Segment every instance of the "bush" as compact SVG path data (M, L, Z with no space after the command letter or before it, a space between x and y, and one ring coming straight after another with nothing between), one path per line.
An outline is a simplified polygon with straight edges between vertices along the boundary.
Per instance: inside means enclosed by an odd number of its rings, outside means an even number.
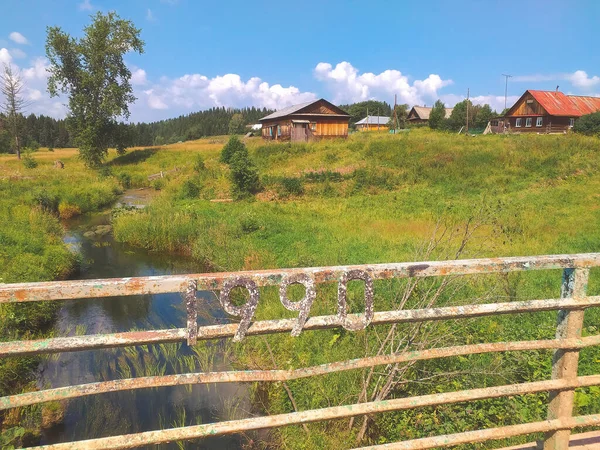
M193 179L188 179L183 182L180 192L182 198L186 198L190 199L197 198L200 193L200 187L197 180Z
M247 212L240 217L240 228L243 234L248 234L257 231L261 228L261 224L257 215L251 212Z
M581 117L576 121L572 131L579 133L592 136L595 135L600 136L600 112L589 114Z
M53 214L58 214L59 200L56 195L51 194L46 191L42 191L34 196L34 202L42 211Z
M232 194L234 198L239 199L258 193L262 188L259 178L258 171L252 160L248 157L247 150L243 151L238 152L233 155L230 165L230 174L232 185Z
M58 211L60 218L64 219L68 219L81 214L81 210L78 206L70 204L66 202L60 202L58 207Z
M165 186L165 180L162 178L158 178L152 181L152 187L156 190L162 190Z
M48 148L48 152L54 152L54 148L51 146L49 147Z
M232 136L227 143L223 148L221 152L220 161L227 164L230 164L232 160L234 155L241 152L247 155L247 150L245 145L241 142L237 136Z
M290 178L286 177L281 180L281 186L283 195L294 195L299 196L304 193L304 189L301 178Z
M105 178L111 176L112 176L112 168L106 165L103 165L98 168L98 173L100 177Z
M126 173L120 173L117 175L117 179L119 182L123 187L123 188L127 189L131 187L131 178L130 174Z
M203 158L201 154L197 154L194 163L194 167L193 165L194 171L195 171L199 173L206 169L205 163Z
M22 158L22 162L24 167L28 169L32 169L37 167L38 166L38 162L28 154L24 154Z

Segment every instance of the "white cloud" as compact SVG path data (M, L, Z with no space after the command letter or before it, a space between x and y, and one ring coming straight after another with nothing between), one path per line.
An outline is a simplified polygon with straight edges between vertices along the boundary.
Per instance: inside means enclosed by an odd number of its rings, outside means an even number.
M25 36L24 37L21 33L14 31L16 32L11 32L9 35L9 39L18 44L28 44L28 41Z
M12 57L9 51L5 48L0 48L0 63L4 65L5 64L10 64L12 61Z
M147 84L147 79L145 70L138 68L134 67L132 71L131 82L132 85L143 85Z
M330 63L321 62L316 66L314 72L317 79L326 83L332 93L334 103L342 103L363 101L375 98L388 99L397 94L400 103L406 103L410 105L431 103L437 99L439 89L452 84L452 80L443 80L438 74L430 74L425 80L416 80L411 84L408 77L397 70L389 69L377 74L366 72L361 74L351 63L345 61L338 63L334 68Z
M155 18L151 9L147 9L146 18L148 21L152 22L156 21L156 18Z
M294 86L285 87L279 84L271 85L257 77L253 77L244 82L238 74L227 74L210 78L200 74L187 74L175 79L164 77L150 88L136 94L139 98L138 103L133 109L143 115L143 105L156 110L169 110L172 115L213 107L240 107L251 106L278 109L294 104L316 99L316 95L311 92L302 92Z
M29 89L28 92L27 96L29 100L33 101L37 101L41 99L42 99L42 94L40 90L36 89Z
M18 48L11 48L10 51L10 53L13 58L22 59L26 57L27 56L25 52L22 50Z
M90 0L83 0L83 2L78 4L78 9L81 11L92 11L96 9L98 9L93 5L92 5Z
M568 80L576 87L584 89L588 89L600 83L600 77L596 76L588 77L587 73L582 70L578 70L568 76Z
M45 82L49 75L47 69L49 66L48 61L44 58L39 57L35 59L32 66L28 68L23 70L23 77L27 80L42 80Z

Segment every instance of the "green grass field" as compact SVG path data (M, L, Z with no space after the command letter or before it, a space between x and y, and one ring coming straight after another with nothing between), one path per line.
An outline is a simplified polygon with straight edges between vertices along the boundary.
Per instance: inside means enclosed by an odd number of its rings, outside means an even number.
M186 148L164 148L142 154L144 162L118 165L118 170L131 173L137 184L151 185L140 176L175 167L181 169L160 182L161 193L147 210L118 215L114 222L116 239L154 251L180 253L193 257L207 270L232 270L409 261L461 257L509 256L600 251L599 139L576 136L460 136L421 129L397 136L374 133L351 135L349 139L297 145L265 143L258 138L246 141L265 189L250 201L222 202L230 197L227 166L219 162L219 151L204 140L186 143ZM517 354L483 355L402 366L386 398L544 379L550 376L551 352L532 352ZM375 416L362 442L377 443L545 419L545 394L434 408ZM374 354L389 327L375 327L364 332L324 331L295 338L280 336L267 339L251 339L232 350L240 367L272 367L268 347L273 351L280 366L299 367ZM397 327L398 336L414 335L410 345L398 341L396 350L490 341L553 338L556 313L510 316L428 325L416 331L410 327ZM455 279L456 288L444 288L433 304L440 305L512 299L553 298L559 296L560 272ZM368 370L288 383L300 410L366 400L358 395L365 386L370 399L377 395L382 374L369 378ZM309 425L310 436L301 427L286 427L271 437L283 448L352 448L361 434L362 420ZM402 282L376 284L376 310L398 308L398 293L408 288ZM266 410L271 413L292 411L290 400L282 386L268 386ZM275 291L266 289L256 317L273 318L289 315L280 305ZM311 314L335 314L335 290L330 286L323 286ZM592 388L578 393L577 408L580 413L600 412L599 391ZM440 287L440 281L429 281L414 291L405 307L429 304L428 293ZM600 353L596 349L583 351L580 374L600 372ZM600 325L598 311L587 312L585 333L596 333ZM361 310L361 287L350 287L353 311ZM438 225L437 237L448 231L432 251L426 250ZM476 229L459 252L466 226ZM589 292L599 291L598 277L594 271ZM200 154L206 168L193 169ZM266 393L256 386L256 395L263 399ZM489 448L489 443L462 448Z
M86 170L76 158L76 150L42 151L34 155L39 167L27 170L13 158L0 156L0 212L11 219L0 224L0 238L4 244L0 258L3 282L60 278L73 269L77 259L62 244L60 218L95 210L111 203L121 189L129 187L160 190L149 207L140 211L120 211L113 219L115 239L152 251L187 255L198 262L200 270L234 270L411 261L494 256L507 256L600 251L600 157L600 140L576 135L544 136L460 136L417 129L404 134L363 133L341 140L296 145L267 143L256 137L245 140L265 189L250 200L232 201L228 167L218 161L226 136L149 149L134 149L119 158L111 151L107 165L99 171ZM350 448L368 443L378 443L545 419L547 395L532 395L376 415L362 437L362 419L309 425L309 435L300 427L286 427L268 436L273 446L298 449ZM399 366L384 397L391 398L545 379L550 377L551 352L542 351L471 356ZM412 288L403 281L376 282L375 310L559 297L561 273L551 272L461 278L444 285L442 280L425 280ZM336 330L303 333L300 337L251 338L229 348L231 360L240 368L273 368L272 351L278 368L292 368L376 354L391 327L382 326L355 333ZM427 324L421 327L397 326L385 352L482 342L553 338L556 312ZM377 397L389 371L356 371L288 383L299 410L351 403ZM253 386L257 404L268 413L290 412L294 408L282 385ZM264 289L256 318L273 318L291 315L280 305L276 289ZM576 413L600 413L600 391L589 388L577 393ZM311 314L335 314L335 285L322 285ZM587 348L581 355L580 374L600 373L600 350ZM362 287L353 281L348 292L351 311L361 311ZM588 310L583 334L596 334L600 326L600 313ZM596 294L600 291L597 271L592 273L588 292ZM65 170L51 168L54 158L65 162ZM496 445L532 440L531 436L493 444ZM166 177L150 180L148 176L162 171ZM488 444L461 448L490 448ZM49 317L52 312L43 310L40 317Z

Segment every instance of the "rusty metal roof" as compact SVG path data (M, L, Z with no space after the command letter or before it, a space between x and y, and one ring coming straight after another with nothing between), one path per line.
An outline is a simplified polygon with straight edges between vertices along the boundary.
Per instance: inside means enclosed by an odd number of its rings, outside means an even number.
M600 98L587 96L576 96L566 95L558 91L551 91L527 90L534 98L546 111L549 115L558 116L580 117L580 116L600 111Z

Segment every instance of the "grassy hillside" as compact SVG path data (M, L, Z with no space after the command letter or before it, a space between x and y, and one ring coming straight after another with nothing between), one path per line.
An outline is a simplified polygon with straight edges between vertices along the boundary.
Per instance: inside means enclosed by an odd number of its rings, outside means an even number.
M27 168L12 155L0 155L0 252L0 283L43 281L66 278L78 265L78 256L63 243L64 230L61 219L101 208L114 201L121 188L116 179L104 177L93 171L86 170L76 156L76 149L60 150L53 153L42 149L33 156L38 166L34 168ZM42 302L21 305L5 304L0 306L0 340L5 341L47 335L59 304L55 302ZM0 416L0 443L3 447L19 443L19 435L23 434L21 442L33 444L43 409L52 408L51 403L43 408L14 409ZM36 356L0 359L0 395L35 389L35 371L40 360ZM58 158L66 164L64 169L53 169L53 163Z
M113 220L116 239L152 250L190 254L205 270L231 270L475 257L600 251L599 139L576 136L460 136L419 129L402 135L355 134L346 141L328 141L306 144L272 144L254 138L246 141L265 188L251 201L230 202L229 168L219 162L219 151L225 139L202 140L151 150L139 150L110 162L116 177L128 177L135 186L148 185L163 191L147 210L120 214ZM383 394L380 384L390 373L360 371L288 383L299 410L361 401L383 395L387 398L550 378L551 351L515 354L483 355L401 366L390 379L392 388ZM364 442L381 442L544 419L546 395L534 395L434 408L375 416L364 437L362 420L309 425L309 436L301 427L289 427L273 433L270 440L286 448L350 448ZM453 279L449 281L427 280L412 288L404 282L383 282L376 284L376 309L558 297L561 273L555 272ZM231 348L231 357L242 367L297 367L375 354L391 327L374 327L356 334L333 329L294 337L251 338ZM487 341L553 338L556 313L503 317L394 328L395 341L383 349L387 352ZM292 411L291 399L281 385L271 385L263 390L255 386L257 398L270 413ZM263 318L285 317L275 289L265 289L256 317ZM335 286L322 286L311 314L335 314ZM592 387L577 394L577 413L599 413L599 392ZM600 373L600 350L590 348L582 353L580 374ZM597 333L600 326L599 311L588 311L584 333ZM361 310L361 285L350 287L352 311ZM148 182L147 174L179 168L159 181ZM599 292L597 272L593 272L589 292Z

